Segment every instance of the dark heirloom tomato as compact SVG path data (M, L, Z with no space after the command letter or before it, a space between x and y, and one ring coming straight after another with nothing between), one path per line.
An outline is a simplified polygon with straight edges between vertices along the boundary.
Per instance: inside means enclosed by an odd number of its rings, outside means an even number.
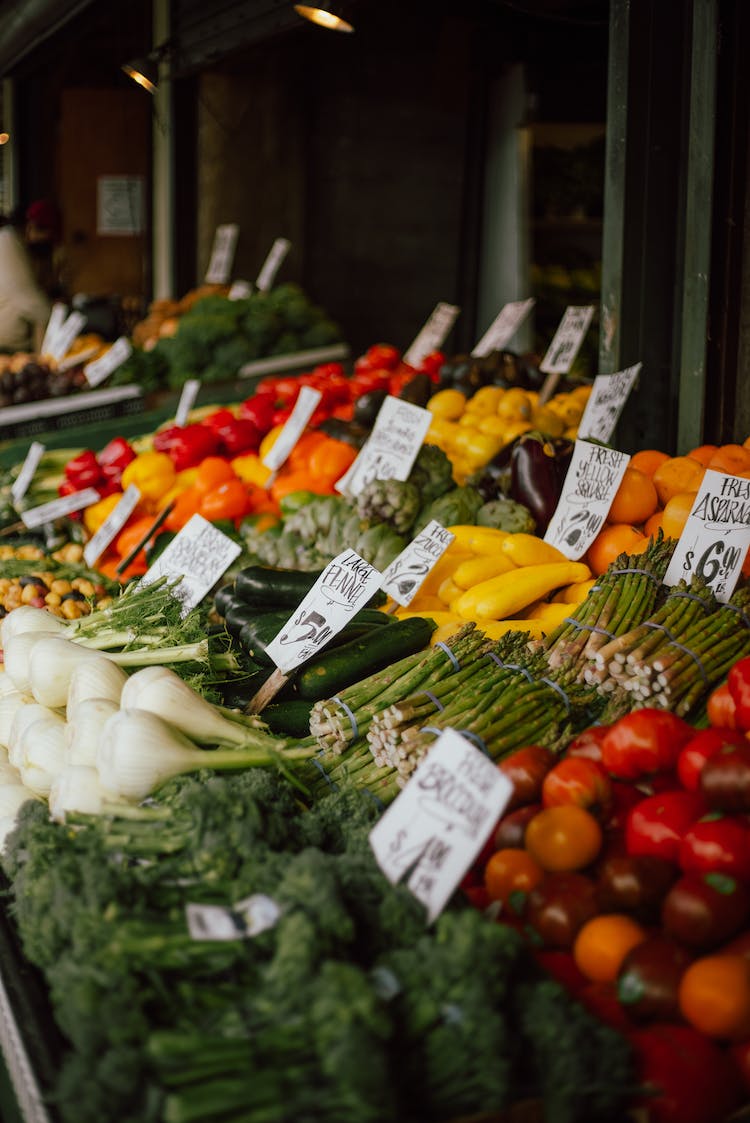
M734 1063L742 1081L747 1095L750 1096L750 1040L745 1041L731 1046L729 1052L731 1058Z
M517 750L499 762L498 767L513 784L513 793L506 809L508 811L532 802L539 802L544 778L557 759L550 749L536 745L530 745Z
M576 963L572 953L565 951L545 949L533 949L532 953L534 958L541 967L572 994L576 994L589 985L589 980L583 975Z
M556 763L545 777L542 786L542 802L545 807L574 803L602 817L606 816L612 801L611 781L602 766L593 760L573 757L564 759Z
M646 1088L639 1105L646 1109L649 1123L722 1123L741 1101L742 1093L739 1078L729 1058L719 1046L688 1025L655 1024L627 1035L635 1052L637 1081Z
M530 821L542 808L541 803L532 803L518 808L501 818L496 828L493 837L493 849L514 848L523 848L526 828Z
M629 1015L639 1021L665 1021L680 1020L678 993L680 980L693 957L687 949L664 936L656 935L633 948L625 957L619 973L617 986L619 1000L626 1008Z
M606 823L607 830L624 830L627 819L627 815L632 807L643 800L645 794L632 784L611 780L612 804Z
M706 763L710 759L726 744L746 744L743 734L731 729L718 729L714 728L700 731L683 746L677 761L677 771L680 782L688 790L698 790L702 770Z
M707 761L700 775L700 789L711 807L727 811L750 811L750 742L742 745L725 745Z
M740 882L723 874L707 874L702 876L687 875L679 879L668 892L662 905L662 925L667 934L691 948L706 950L714 948L735 936L750 919L750 890Z
M670 712L646 707L634 711L617 720L609 729L602 741L602 763L611 774L620 779L633 779L674 769L681 746L693 736L694 730L683 720Z
M619 1000L616 983L611 981L589 982L577 995L578 1001L593 1015L601 1022L623 1033L628 1033L633 1027L633 1023L629 1018L627 1008L623 1006Z
M597 901L602 912L626 912L646 923L654 921L659 917L664 897L679 875L679 870L674 864L651 855L621 855L614 854L603 861L600 866L597 887Z
M678 859L680 846L684 835L691 825L706 813L706 803L700 793L679 790L662 792L646 797L629 812L626 824L626 841L628 852L632 854L650 854L675 863Z
M727 874L746 883L750 883L750 826L747 819L714 813L693 824L683 837L679 857L680 866L687 873L709 873L714 872Z
M583 874L571 871L547 873L541 883L532 889L528 896L525 914L527 925L542 941L545 948L566 950L572 947L576 936L583 924L597 914L596 891L595 883Z

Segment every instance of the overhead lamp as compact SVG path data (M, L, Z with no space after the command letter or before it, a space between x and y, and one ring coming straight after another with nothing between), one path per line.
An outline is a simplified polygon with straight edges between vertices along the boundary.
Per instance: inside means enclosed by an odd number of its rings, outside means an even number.
M0 145L6 144L10 140L10 136L8 132L0 132Z
M152 94L156 93L159 77L159 64L168 55L172 43L166 42L157 47L146 56L139 57L122 64L121 69L140 86Z
M295 11L304 18L326 29L350 33L354 32L354 26L351 19L351 5L344 0L319 0L314 4L298 3L294 4Z

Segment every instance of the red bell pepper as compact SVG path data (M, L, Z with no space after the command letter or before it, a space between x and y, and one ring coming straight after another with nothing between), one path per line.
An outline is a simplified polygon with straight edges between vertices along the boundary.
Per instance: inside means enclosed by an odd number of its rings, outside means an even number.
M253 422L260 433L264 435L269 431L273 424L273 418L276 407L272 395L265 393L258 393L242 402L238 411L238 417Z
M58 496L63 497L78 493L81 489L69 479L64 479L58 486ZM70 514L66 517L76 520L81 520L83 512L78 511Z
M114 437L98 454L97 459L103 477L107 480L114 481L118 484L124 468L135 458L136 454L129 442L122 437Z
M437 381L440 370L445 363L446 357L444 353L440 351L435 351L426 355L421 361L419 367L420 371L426 373L435 381Z
M67 462L64 470L66 479L73 485L72 491L78 491L97 484L101 478L102 472L95 454L92 450L87 449Z
M165 452L170 456L177 471L197 466L207 457L215 455L218 451L219 441L217 434L207 425L196 423L185 427L171 426L155 435L153 445L155 451Z
M231 416L229 420L220 426L216 427L215 431L220 441L220 447L222 452L229 457L233 457L245 452L257 451L263 435L253 421L247 418L236 418Z
M204 424L215 431L220 431L223 426L235 420L235 415L228 409L224 408L220 408L209 415L203 418L202 424Z

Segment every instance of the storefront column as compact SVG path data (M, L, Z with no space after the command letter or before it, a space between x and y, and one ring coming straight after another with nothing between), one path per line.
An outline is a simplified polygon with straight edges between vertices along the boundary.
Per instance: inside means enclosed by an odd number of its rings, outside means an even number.
M172 91L168 59L160 61L158 87L154 94L153 143L153 202L152 206L153 262L152 290L154 299L174 298L174 177ZM153 13L153 42L156 47L170 38L170 0L154 0Z

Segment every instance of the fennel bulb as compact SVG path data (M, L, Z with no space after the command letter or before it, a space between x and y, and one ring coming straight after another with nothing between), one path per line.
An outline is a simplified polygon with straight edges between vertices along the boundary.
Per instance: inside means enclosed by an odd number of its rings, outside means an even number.
M55 633L49 631L24 632L11 636L3 649L5 671L9 676L16 689L24 693L31 693L30 672L30 661L32 652L37 643L44 639L55 639ZM55 618L48 614L51 620Z
M67 751L64 739L64 724L55 719L41 719L28 726L20 739L19 745L20 761L19 769L22 781L33 793L47 797L55 778L67 765Z
M49 795L49 806L52 819L63 823L67 813L101 814L104 806L104 797L101 787L98 773L95 767L86 765L68 764L53 780Z
M53 711L32 701L17 709L11 725L8 742L8 755L10 763L19 770L21 766L22 754L21 743L27 729L36 722L50 719L57 722L64 727L64 719Z
M75 664L70 678L67 699L67 715L69 722L82 702L94 699L110 701L119 708L121 695L128 677L124 671L104 655L96 655L94 659L85 659Z
M152 713L196 742L207 744L244 745L249 743L248 728L226 718L210 703L203 698L166 666L152 666L141 669L128 678L121 695L120 704L122 709L135 709ZM257 724L252 732L257 732Z
M68 751L68 764L80 766L84 765L95 766L97 751L104 725L109 718L119 711L119 705L107 698L83 698L73 708L69 706L67 723L65 729L65 741Z
M35 637L37 642L32 647L28 663L29 682L32 693L38 702L51 708L64 707L67 702L71 678L75 667L82 663L102 660L106 657L64 637L56 636L51 637L42 634ZM16 638L13 643L19 642L27 638L23 635Z
M15 818L21 806L29 800L35 798L34 794L21 783L17 773L15 783L8 783L0 784L0 819Z
M278 755L273 748L232 749L212 751L198 748L184 735L171 727L153 713L135 709L123 709L109 718L103 729L97 755L97 767L102 787L109 796L136 801L142 800L173 776L203 768L232 769L273 764Z
M12 729L16 714L31 703L30 697L20 692L15 691L0 697L0 747L9 748L12 741Z
M52 634L63 633L67 631L68 626L46 609L22 604L7 614L0 623L0 645L5 650L11 638L17 635L34 632L48 632Z
M5 670L0 669L0 698L7 694L15 692L16 688L10 677Z

